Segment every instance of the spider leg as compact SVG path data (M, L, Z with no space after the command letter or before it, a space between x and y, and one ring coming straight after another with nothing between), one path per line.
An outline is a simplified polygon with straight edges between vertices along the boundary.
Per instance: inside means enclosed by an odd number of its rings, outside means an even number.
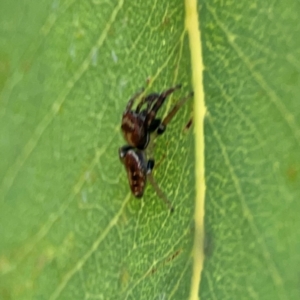
M167 197L160 188L154 178L152 174L153 167L154 169L155 162L153 159L149 159L147 165L147 178L148 178L156 193L165 203L168 207L171 213L174 211L174 208L171 203L168 199Z
M140 113L142 115L146 118L148 114L151 109L152 102L153 102L158 99L159 99L160 95L161 94L155 93L153 93L143 98L142 99L140 103L138 105L136 109L136 113ZM161 122L161 119L154 119L148 128L148 132L153 132L157 129ZM140 111L141 107L146 103L147 103L147 108Z
M151 109L147 115L145 121L145 125L146 123L149 127L155 117L156 115L156 114L165 101L167 97L171 94L176 90L181 88L181 85L177 85L173 87L167 90L166 90L160 94L157 100L153 105Z
M147 175L151 173L154 167L155 163L156 162L152 159L149 159L147 163Z
M187 132L189 130L193 123L193 118L192 116L184 127L183 131L184 129L184 132Z
M193 92L191 92L191 93L182 99L177 102L168 114L163 120L158 127L157 132L157 134L162 134L165 130L167 125L172 119L176 114L181 107L185 104L185 102L193 96Z
M133 105L135 100L144 92L144 88L142 88L137 92L135 92L137 93L133 95L128 102L127 106L126 106L124 114L125 114L129 111L130 111Z
M161 119L157 119L159 118L155 119L154 119L151 124L150 124L148 128L148 132L152 133L152 132L156 131L159 126L161 123Z
M165 194L160 188L154 178L151 171L153 170L151 168L151 170L147 175L147 177L154 189L156 193L166 205L169 209L171 214L172 213L174 212L174 208L172 204L169 200ZM154 164L154 161L153 162ZM153 166L154 168L154 165Z
M150 94L145 97L143 97L139 104L138 104L136 109L136 113L139 113L142 107L146 102L147 104L147 112L150 109L151 103L152 102L160 97L160 94L155 93L151 93L153 94Z

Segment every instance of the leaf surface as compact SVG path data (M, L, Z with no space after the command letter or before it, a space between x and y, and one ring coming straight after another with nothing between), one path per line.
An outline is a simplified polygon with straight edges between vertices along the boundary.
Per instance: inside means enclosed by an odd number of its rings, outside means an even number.
M130 195L125 171L118 158L118 148L125 144L119 130L121 116L129 98L144 85L148 92L157 92L181 82L184 86L170 98L160 113L164 116L175 102L193 89L191 74L196 65L191 65L188 35L185 31L185 6L181 1L80 1L40 1L35 3L6 1L0 3L0 156L5 159L0 160L0 299L189 299L193 267L192 250L194 240L195 168L193 129L183 130L192 113L192 101L183 107L162 136L157 139L153 154L156 160L155 179L174 204L175 212L172 216L149 184L141 201ZM300 295L299 284L300 243L298 237L300 222L298 217L300 189L300 117L300 67L299 4L296 0L260 2L207 1L198 3L204 66L204 85L207 114L205 121L205 163L206 185L205 214L205 258L199 295L203 299L298 299Z
M1 161L1 260L1 294L4 298L31 299L45 298L56 299L136 299L162 298L172 295L188 295L189 282L183 279L189 275L191 267L190 251L192 243L192 219L194 196L193 131L183 132L192 110L192 100L185 105L174 119L163 136L157 140L154 151L157 166L153 176L175 206L176 214L171 216L164 204L149 185L142 200L135 199L130 193L125 170L118 158L118 148L125 144L120 132L121 115L130 97L144 85L148 92L158 92L180 82L184 86L170 98L159 115L164 115L176 101L191 91L188 44L184 29L184 3L166 3L162 5L159 1L137 4L120 1L77 1L59 2L46 1L39 7L23 3L23 8L7 1L2 20L4 35L2 51L4 62L9 68L3 80L1 102L1 153L6 159ZM14 21L9 15L16 8Z
M300 158L299 154L300 138L300 103L299 99L300 83L299 73L300 69L299 1L249 1L236 2L226 1L206 1L203 5L200 13L203 44L203 54L205 67L204 82L208 115L205 122L206 174L207 191L206 196L205 224L207 251L200 291L201 299L298 299L300 295L299 282L300 245L299 234Z

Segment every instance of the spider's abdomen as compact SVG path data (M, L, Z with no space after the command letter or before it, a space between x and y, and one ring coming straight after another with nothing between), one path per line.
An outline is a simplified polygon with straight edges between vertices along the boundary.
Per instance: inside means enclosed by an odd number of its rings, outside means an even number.
M146 159L141 151L135 150L128 150L123 158L123 161L127 174L129 184L132 192L135 197L139 198L143 196L144 190L146 185L147 177L147 168Z

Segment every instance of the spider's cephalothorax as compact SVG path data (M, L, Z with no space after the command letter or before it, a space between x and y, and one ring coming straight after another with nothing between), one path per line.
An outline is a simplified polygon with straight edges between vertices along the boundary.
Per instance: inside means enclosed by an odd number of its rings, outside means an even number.
M165 101L168 96L176 90L182 86L178 85L166 90L159 94L155 93L150 94L142 98L134 111L132 108L134 101L143 93L143 89L136 93L129 101L123 114L121 128L124 137L128 144L133 147L143 150L146 149L149 142L151 133L157 130L158 133L162 133L165 128L162 127L160 119L156 118L156 114Z
M165 91L160 94L154 93L142 98L135 110L132 110L133 103L141 94L143 90L140 91L133 96L129 101L123 115L121 128L125 139L128 144L119 149L119 156L126 170L129 184L131 191L135 197L140 198L143 196L146 185L148 179L154 188L157 194L166 204L172 213L174 209L171 203L159 187L153 177L152 172L155 162L153 159L147 159L146 150L149 143L151 133L154 132L161 135L165 130L167 125L172 119L180 108L193 94L192 92L186 97L178 101L175 105L163 120L156 118L156 114L168 96L176 90L180 88L180 84ZM143 108L144 104L147 107Z

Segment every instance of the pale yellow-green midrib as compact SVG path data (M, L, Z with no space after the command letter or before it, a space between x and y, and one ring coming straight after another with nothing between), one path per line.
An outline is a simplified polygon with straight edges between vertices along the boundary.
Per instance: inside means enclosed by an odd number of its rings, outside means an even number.
M204 260L204 207L205 195L204 144L204 125L205 107L203 81L203 66L202 55L201 36L199 24L199 17L197 7L197 0L185 0L185 7L186 11L185 22L186 29L188 33L191 57L192 73L192 77L194 92L194 120L195 148L196 192L194 222L195 220L195 228L193 252L193 269L190 294L190 300L197 300L199 298L199 289Z

